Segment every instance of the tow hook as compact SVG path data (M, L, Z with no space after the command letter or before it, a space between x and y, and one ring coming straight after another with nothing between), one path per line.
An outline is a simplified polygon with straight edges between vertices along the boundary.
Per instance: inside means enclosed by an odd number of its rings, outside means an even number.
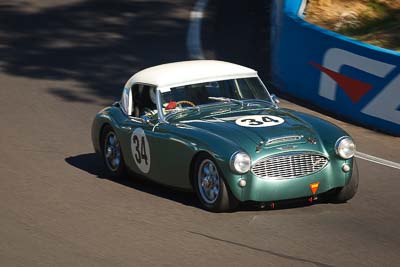
M314 201L318 200L318 197L315 195L310 197L309 196L308 201L309 203L313 203Z
M269 205L266 204L268 203L262 202L260 204L259 202L259 207L262 209L266 208L267 206L271 209L275 209L276 205L275 202L271 202L267 204Z

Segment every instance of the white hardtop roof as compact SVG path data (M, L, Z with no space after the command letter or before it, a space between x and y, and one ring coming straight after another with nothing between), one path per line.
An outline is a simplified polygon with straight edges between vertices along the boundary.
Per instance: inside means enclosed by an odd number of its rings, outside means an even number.
M148 68L138 72L130 78L125 87L130 88L133 84L138 83L148 84L157 86L161 91L168 90L168 88L190 84L230 79L252 77L257 77L257 72L252 69L235 64L221 61L211 60L194 60L190 61L186 61L164 64Z

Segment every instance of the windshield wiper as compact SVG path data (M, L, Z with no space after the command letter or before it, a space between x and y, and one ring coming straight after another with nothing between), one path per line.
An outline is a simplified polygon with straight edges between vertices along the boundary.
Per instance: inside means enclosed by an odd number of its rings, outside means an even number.
M200 113L201 111L201 110L200 106L197 106L193 107L189 107L182 109L176 110L178 109L172 110L170 110L172 111L164 116L167 118L167 120L172 117L181 117L185 116L185 114L196 111L196 112Z
M253 99L250 101L257 102L261 102L269 105L270 106L276 107L276 103L275 105L273 102L263 99ZM251 103L248 103L248 105L251 105Z
M234 98L220 97L208 97L208 99L222 102L231 102L240 104L243 108L244 105L244 102L242 100L232 99Z

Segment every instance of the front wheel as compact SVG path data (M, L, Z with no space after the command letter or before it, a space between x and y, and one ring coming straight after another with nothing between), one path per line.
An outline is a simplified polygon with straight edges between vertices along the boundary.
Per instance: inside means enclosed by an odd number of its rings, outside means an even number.
M210 211L217 212L223 212L231 210L237 207L239 201L233 196L225 182L222 173L212 158L205 155L203 155L197 158L194 168L193 176L193 184L198 197L201 203L204 208Z

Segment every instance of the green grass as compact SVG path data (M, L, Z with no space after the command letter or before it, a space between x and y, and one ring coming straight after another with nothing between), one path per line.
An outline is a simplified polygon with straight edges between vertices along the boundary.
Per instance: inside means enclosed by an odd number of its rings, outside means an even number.
M368 5L372 12L378 16L374 17L366 15L362 15L358 17L360 24L356 26L345 26L338 30L339 33L376 45L391 49L400 51L400 10L392 7L384 3L373 0L369 0Z

